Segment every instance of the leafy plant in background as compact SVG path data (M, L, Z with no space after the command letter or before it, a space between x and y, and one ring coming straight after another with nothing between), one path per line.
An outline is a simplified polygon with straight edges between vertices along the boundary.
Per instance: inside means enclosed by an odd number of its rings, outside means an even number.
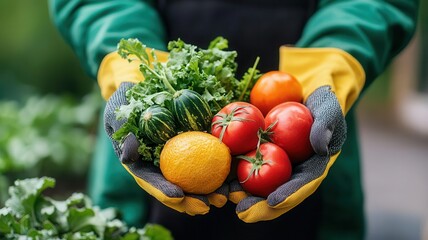
M148 224L144 228L140 229L129 227L117 217L117 212L113 209L101 209L92 205L90 199L81 193L73 193L70 197L63 201L55 200L41 194L48 188L53 188L55 185L55 179L46 177L40 178L31 178L15 181L15 185L9 188L10 197L6 202L6 206L0 210L0 239L57 239L61 240L82 239L94 240L99 239L114 240L118 239L125 240L143 239L148 240L168 240L172 239L171 233L165 228L159 225L153 224Z
M18 178L42 176L60 177L71 176L75 179L81 179L87 172L90 157L94 147L95 133L98 120L98 114L102 101L98 92L95 89L78 102L64 96L55 96L51 95L30 97L22 106L13 101L0 101L0 205L5 199L5 192L9 183Z

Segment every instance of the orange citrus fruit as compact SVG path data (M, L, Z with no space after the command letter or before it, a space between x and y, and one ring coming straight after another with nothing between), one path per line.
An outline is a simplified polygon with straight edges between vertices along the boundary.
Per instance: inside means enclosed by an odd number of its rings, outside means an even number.
M197 131L192 131L179 134L167 141L160 155L160 168L165 178L172 183L182 188L184 192L195 194L208 194L213 192L222 185L230 172L231 156L229 148L216 137L208 133Z

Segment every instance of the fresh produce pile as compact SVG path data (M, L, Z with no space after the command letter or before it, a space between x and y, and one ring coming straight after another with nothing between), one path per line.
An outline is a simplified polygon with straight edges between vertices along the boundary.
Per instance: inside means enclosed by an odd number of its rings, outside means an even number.
M147 54L146 47L136 39L121 40L118 46L118 53L129 61L141 61L140 69L146 80L137 84L127 92L128 105L122 106L117 112L117 119L127 119L125 123L113 136L116 140L120 141L132 131L141 141L141 146L139 150L143 160L154 161L157 166L160 155L160 151L166 141L180 132L189 131L206 131L210 129L211 118L224 106L230 102L238 100L248 100L249 92L255 79L259 76L258 71L254 67L248 70L241 80L236 79L235 74L237 67L235 59L238 54L234 51L226 51L228 44L226 39L219 37L212 41L207 49L200 49L181 40L172 41L168 44L169 58L166 63L158 62L155 53L151 52L154 61L150 61L151 57Z
M116 112L117 119L126 121L121 128L113 134L113 138L121 142L132 132L140 142L139 152L143 161L151 161L160 168L166 179L179 186L189 193L206 194L215 191L225 180L233 164L237 164L237 176L244 189L252 194L265 197L290 178L293 166L309 158L313 153L309 140L309 133L313 121L311 113L302 102L302 88L297 80L291 75L285 72L273 71L262 74L257 69L258 59L239 80L236 76L237 68L236 58L238 52L227 50L228 44L226 39L219 37L212 41L206 50L179 40L168 43L169 58L166 62L158 61L154 50L150 51L146 46L136 39L121 40L118 46L118 53L127 61L140 61L140 70L144 76L145 80L136 84L125 93L129 104L121 106ZM207 183L217 182L208 188ZM218 141L212 141L213 135Z

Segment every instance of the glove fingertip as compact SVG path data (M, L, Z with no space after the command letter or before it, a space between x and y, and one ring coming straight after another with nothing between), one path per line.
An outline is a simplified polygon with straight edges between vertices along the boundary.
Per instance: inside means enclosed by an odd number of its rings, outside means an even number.
M229 200L236 204L237 204L241 201L249 196L245 191L236 191L234 192L230 192L229 195Z
M225 205L227 201L229 192L229 188L228 184L224 184L214 192L212 193L207 195L208 199L210 203L211 204L219 208Z
M228 199L229 198L225 195L216 193L213 193L208 195L208 200L210 204L210 205L214 205L215 207L219 208L223 207L226 203Z
M267 199L267 205L272 208L279 208L277 207L283 208L287 203L288 202L287 199L292 198L291 195L286 192L284 192L280 190L280 191L270 194Z
M230 182L229 186L230 190L229 195L229 201L230 199L233 203L237 204L242 200L248 197L249 196L244 190L238 180L234 180Z
M184 197L183 201L180 205L184 208L184 212L187 214L192 216L197 215L203 215L209 212L210 208L210 203L207 197L198 195L189 195L185 197Z
M236 211L237 213L246 211L247 210L257 203L261 201L263 201L266 199L259 197L249 196L243 199L239 202L238 203L236 207Z
M329 150L328 146L332 138L332 131L329 129L318 127L317 127L314 122L314 125L311 131L310 138L310 140L312 147L316 154L323 156L327 156L329 154Z
M139 142L135 136L135 135L131 133L126 137L124 141L121 149L122 153L120 157L120 161L125 164L128 163L135 162L140 159L140 155L138 151L139 146Z

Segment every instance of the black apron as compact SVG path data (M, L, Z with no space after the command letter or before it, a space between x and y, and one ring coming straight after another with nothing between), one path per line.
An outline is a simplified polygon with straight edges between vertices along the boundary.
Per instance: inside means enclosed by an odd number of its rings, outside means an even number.
M261 57L258 69L262 72L278 69L279 57L279 46L287 44L294 44L300 37L304 26L309 17L315 10L316 0L268 0L264 1L256 0L166 0L159 3L159 8L167 30L169 40L175 40L180 38L184 41L204 48L208 47L209 42L218 36L222 36L229 40L229 49L238 51L238 79L253 64L257 56ZM154 199L151 204L150 215L148 221L152 223L158 223L170 229L175 239L247 239L315 239L320 220L321 208L319 190L302 203L287 213L274 220L250 224L245 223L238 218L235 212L235 204L229 202L223 207L219 209L213 206L208 214L200 216L189 216L171 209Z

